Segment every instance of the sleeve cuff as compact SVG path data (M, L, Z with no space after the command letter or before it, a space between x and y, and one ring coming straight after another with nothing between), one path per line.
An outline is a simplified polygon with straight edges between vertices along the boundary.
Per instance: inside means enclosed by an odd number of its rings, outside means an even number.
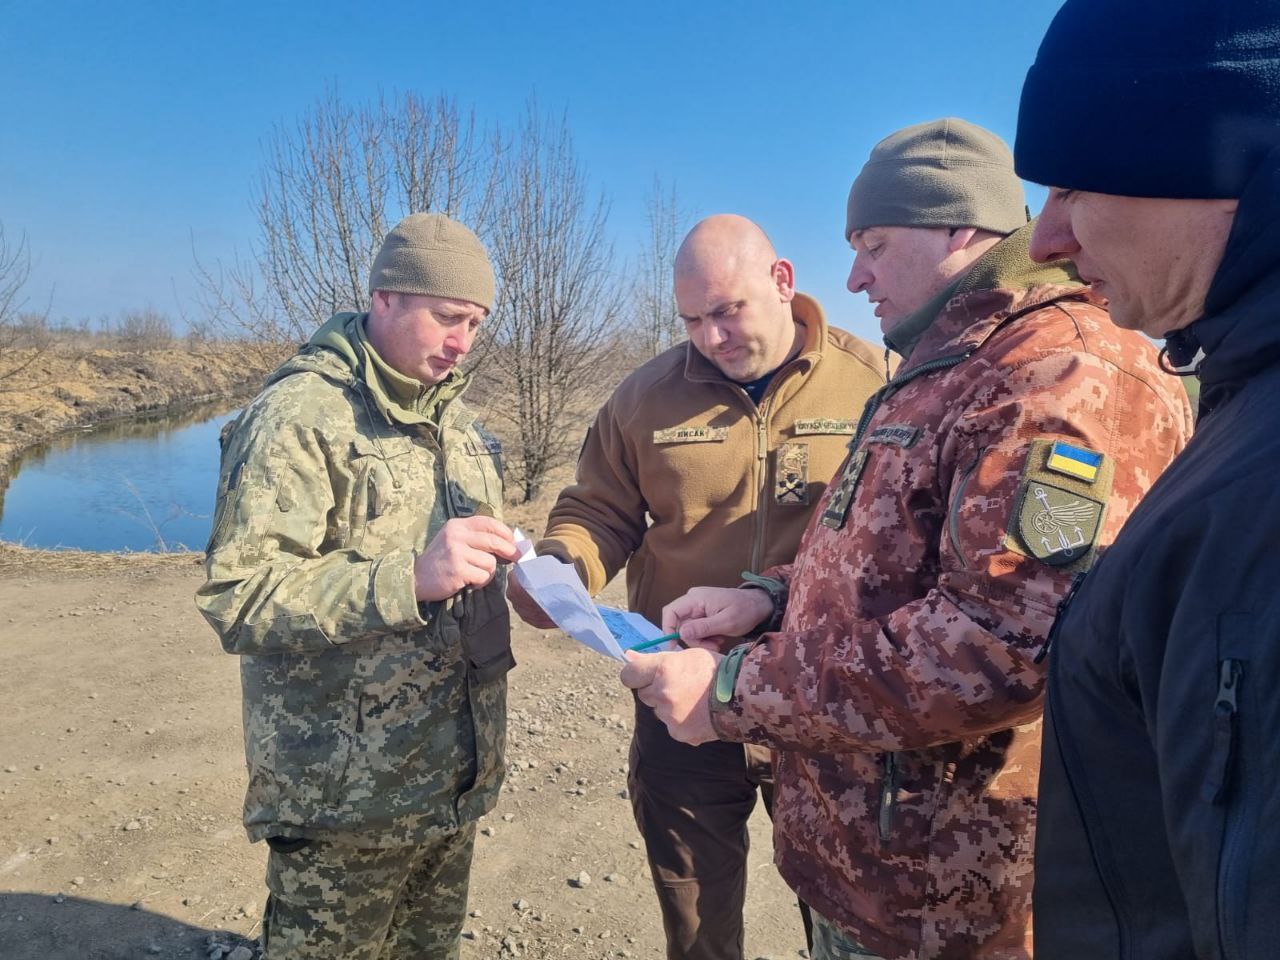
M422 616L421 609L416 599L413 570L415 555L412 549L395 550L376 561L372 579L373 583L373 605L387 627L392 630L401 630L425 627L428 621Z
M769 618L756 626L752 632L756 634L779 630L788 600L789 590L788 584L779 579L755 574L750 571L743 571L741 575L744 582L740 585L740 589L758 589L768 594L772 607L772 612Z
M715 703L716 692L714 680L709 695L712 699L710 714L712 726L721 740L769 744L768 732L753 718L751 710L751 691L758 688L759 662L763 645L755 642L744 655L738 668L731 698L727 703Z

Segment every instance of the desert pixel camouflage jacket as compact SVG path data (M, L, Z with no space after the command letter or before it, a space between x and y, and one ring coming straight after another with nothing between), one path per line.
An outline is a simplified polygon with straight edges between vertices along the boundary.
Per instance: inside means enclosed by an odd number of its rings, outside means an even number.
M1025 249L1029 228L1003 242L965 278L888 386L869 402L848 459L819 505L792 566L770 572L790 586L781 631L765 635L744 660L730 707L713 718L723 738L770 743L778 752L774 820L777 865L797 894L873 953L888 958L1025 958L1029 955L1032 854L1044 682L1042 651L1058 602L1185 442L1191 429L1190 407L1178 382L1160 371L1150 342L1112 326L1102 306L1080 287L1009 255Z
M394 398L370 361L360 316L338 315L292 360L275 373L225 437L215 522L207 557L208 582L197 593L197 604L228 652L241 655L244 729L249 781L243 818L250 837L319 837L377 847L409 843L473 819L492 807L502 780L505 731L505 672L512 664L502 575L482 590L464 592L442 603L419 606L414 595L413 558L451 517L472 515L482 501L497 509L503 503L500 455L497 442L477 425L460 399L446 400L433 409L438 425L404 397Z

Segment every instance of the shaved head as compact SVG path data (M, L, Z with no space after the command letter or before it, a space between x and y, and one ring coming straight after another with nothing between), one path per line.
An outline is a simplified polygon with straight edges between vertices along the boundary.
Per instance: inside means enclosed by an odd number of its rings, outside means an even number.
M763 229L745 217L721 213L700 221L685 238L673 263L677 305L693 347L730 379L745 384L771 373L798 351L804 340L804 330L793 321L790 303L794 296L794 270L789 261L779 258Z
M763 230L751 220L737 214L717 214L704 219L694 226L681 244L674 262L675 276L678 282L682 275L722 272L759 271L767 274L777 257L774 247Z

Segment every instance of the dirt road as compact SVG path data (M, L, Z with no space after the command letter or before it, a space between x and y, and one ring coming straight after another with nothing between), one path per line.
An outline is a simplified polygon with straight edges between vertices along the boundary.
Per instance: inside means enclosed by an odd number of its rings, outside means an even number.
M194 556L114 558L88 554L58 556L0 546L0 704L0 959L245 957L263 905L263 847L247 843L239 822L244 776L237 662L223 653L191 602L202 573ZM509 775L498 809L481 824L462 957L655 958L664 955L656 903L624 790L632 701L616 680L616 666L563 637L519 627L514 643L519 666L512 674ZM747 934L747 957L795 958L804 941L793 899L772 868L767 821L757 808L753 829ZM591 878L583 888L569 884L583 872Z

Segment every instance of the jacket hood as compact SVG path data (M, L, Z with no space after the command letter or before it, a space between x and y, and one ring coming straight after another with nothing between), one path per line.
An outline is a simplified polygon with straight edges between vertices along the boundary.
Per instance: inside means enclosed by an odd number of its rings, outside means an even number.
M363 385L366 395L390 424L437 426L448 405L465 390L467 378L455 369L439 384L424 385L395 371L379 356L367 338L364 326L366 314L345 312L336 314L318 329L298 353L279 367L266 381L268 385L297 373L308 372L315 373L343 386Z
M1206 353L1197 371L1201 380L1201 415L1208 414L1255 375L1280 362L1280 147L1267 156L1247 185L1241 197L1222 260L1206 297L1204 318L1167 338L1171 361L1178 367L1190 362L1199 347Z
M335 315L315 331L299 352L279 366L266 380L267 386L297 373L307 372L316 373L340 384L348 385L354 382L361 365L360 355L346 329L358 315L354 313L340 313Z
M907 359L918 342L953 299L976 293L992 291L1022 291L1049 285L1060 287L1067 285L1083 286L1069 261L1056 261L1046 264L1039 264L1032 260L1029 253L1030 243L1035 224L1034 220L1005 238L988 251L967 271L922 307L885 334L884 341L887 346Z

